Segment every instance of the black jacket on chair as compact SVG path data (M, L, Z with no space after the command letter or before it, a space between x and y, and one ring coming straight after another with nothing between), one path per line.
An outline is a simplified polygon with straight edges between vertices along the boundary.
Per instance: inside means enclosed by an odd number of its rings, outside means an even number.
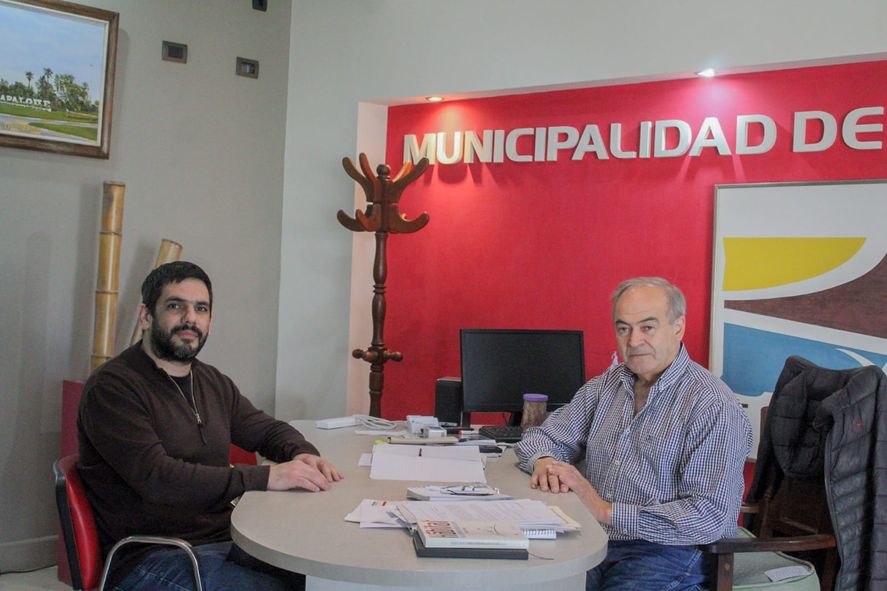
M825 369L797 356L788 358L780 375L769 406L767 423L760 445L754 480L748 498L753 502L762 492L761 476L773 461L783 473L796 478L824 477L827 498L841 564L834 591L887 590L887 377L881 369L871 366L842 370Z

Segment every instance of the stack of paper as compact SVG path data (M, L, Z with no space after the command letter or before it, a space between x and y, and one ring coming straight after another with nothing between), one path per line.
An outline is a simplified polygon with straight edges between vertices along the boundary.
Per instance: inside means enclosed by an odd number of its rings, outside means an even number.
M345 521L359 523L361 528L403 528L408 526L392 510L395 508L394 503L384 500L364 499L354 510L345 517Z
M529 539L554 539L557 533L579 530L580 524L566 515L558 507L546 505L540 501L527 499L518 500L445 502L409 501L396 502L381 500L365 499L354 510L345 517L345 521L358 522L361 528L414 528L420 520L467 522L492 522L513 524L521 529Z
M420 501L405 501L395 503L396 510L403 521L411 525L421 520L448 520L460 522L468 521L503 522L513 523L525 531L561 533L578 529L579 524L565 515L558 509L550 507L538 500L522 499L491 502L439 502L431 503ZM533 537L547 537L541 534Z
M373 449L371 464L370 478L380 480L404 480L438 482L486 482L483 466L483 458L476 447L399 445L377 444Z
M455 445L462 446L470 446L472 445L477 446L488 445L493 446L498 445L496 441L492 439L476 437L477 438L467 438L459 439Z
M446 502L487 501L512 500L515 497L499 493L497 489L491 489L491 493L477 494L470 494L460 493L458 487L452 486L427 486L425 487L411 487L407 488L407 499L422 501Z

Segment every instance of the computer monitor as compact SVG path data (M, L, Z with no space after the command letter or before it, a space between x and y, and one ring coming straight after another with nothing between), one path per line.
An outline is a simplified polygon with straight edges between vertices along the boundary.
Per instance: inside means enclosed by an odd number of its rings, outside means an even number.
M519 413L522 409L524 393L548 394L548 411L552 410L569 402L585 381L583 331L569 330L534 330L462 329L460 333L461 353L461 378L463 393L463 408L465 412L502 412Z

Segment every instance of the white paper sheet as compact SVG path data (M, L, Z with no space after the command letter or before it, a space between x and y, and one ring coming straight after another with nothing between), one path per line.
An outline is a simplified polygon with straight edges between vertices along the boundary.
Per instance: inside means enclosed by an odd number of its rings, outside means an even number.
M406 435L408 431L402 430L383 430L363 429L359 429L353 432L357 435L371 435L380 436L378 435L396 437Z
M364 499L352 512L345 516L345 521L352 522L359 522L361 528L401 528L405 525L400 521L391 512L394 507L392 502L384 500L368 499Z
M480 495L458 494L448 491L446 486L433 485L425 487L411 487L407 488L407 499L431 502L467 502L513 500L513 496L498 493L494 494Z
M478 521L504 521L517 523L520 527L551 528L561 531L571 528L542 501L527 499L511 501L481 502L441 502L407 501L397 502L396 505L407 521L424 519L431 520Z
M387 444L376 444L373 448L373 455L388 455L441 458L446 459L479 460L482 456L477 447L467 446L444 445L438 446L431 445Z
M483 464L480 460L452 459L423 456L410 456L395 454L374 454L370 475L370 479L383 480L396 480L438 482L478 482L485 483L486 479L483 468Z

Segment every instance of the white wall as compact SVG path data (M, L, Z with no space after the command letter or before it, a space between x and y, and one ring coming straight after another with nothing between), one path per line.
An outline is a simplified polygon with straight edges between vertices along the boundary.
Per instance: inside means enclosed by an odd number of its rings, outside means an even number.
M687 0L679 3L654 0L611 2L584 0L449 0L445 2L388 0L294 0L281 247L280 324L277 373L277 410L283 415L338 416L365 410L367 363L350 361L350 349L369 345L366 329L357 337L359 326L370 326L371 277L365 252L355 263L354 296L350 296L352 236L335 221L335 210L353 208L354 184L339 165L343 155L355 159L358 145L372 144L364 134L359 136L358 109L362 101L391 101L434 94L488 92L539 86L588 83L625 78L664 77L710 67L731 68L883 52L887 49L882 23L887 21L887 4L880 0L836 4L828 0L795 1L753 0L742 2ZM354 301L353 336L349 344L348 301ZM364 239L354 247L357 254L373 243ZM385 371L398 371L394 362Z
M0 570L30 568L54 562L55 515L50 465L58 453L62 379L86 377L91 346L102 181L111 179L126 182L118 342L121 346L132 330L140 283L152 264L161 236L183 243L184 257L203 265L214 282L216 301L213 332L201 357L229 374L257 405L273 412L276 364L280 218L291 4L288 0L270 0L267 13L252 10L250 0L77 0L121 13L110 161L0 147L0 396L3 402L0 417ZM160 60L163 39L189 44L189 64L181 65ZM234 76L237 55L260 60L259 80Z
M269 0L267 13L252 11L249 0L78 0L122 13L110 161L0 148L0 458L0 571L39 565L55 531L49 465L57 453L61 379L85 376L90 347L101 182L110 179L127 182L119 340L128 334L140 284L162 236L185 244L185 257L203 264L214 279L217 301L214 332L202 358L223 368L258 405L284 418L344 414L350 349L368 345L365 337L348 344L352 236L334 220L336 210L354 208L354 184L341 169L342 156L356 157L357 146L381 154L381 145L371 130L359 137L358 104L438 93L477 92L687 72L706 66L742 66L880 52L887 48L882 32L887 6L879 0L839 4L825 0L720 2L708 0L660 1L522 0L294 0ZM163 39L189 43L190 62L186 67L159 61ZM356 323L369 323L370 277L355 282ZM261 60L259 81L232 76L236 54ZM365 391L365 374L353 383ZM377 122L377 109L366 109Z

